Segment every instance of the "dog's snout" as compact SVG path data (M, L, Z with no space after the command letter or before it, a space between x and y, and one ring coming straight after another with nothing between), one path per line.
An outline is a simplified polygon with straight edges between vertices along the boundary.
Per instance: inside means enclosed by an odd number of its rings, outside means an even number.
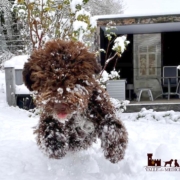
M54 107L57 112L67 112L68 107L67 104L63 103L57 103L59 104L55 104Z

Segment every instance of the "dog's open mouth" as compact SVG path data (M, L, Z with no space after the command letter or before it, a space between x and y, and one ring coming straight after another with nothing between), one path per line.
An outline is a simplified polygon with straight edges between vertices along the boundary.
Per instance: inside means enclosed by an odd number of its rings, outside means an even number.
M63 113L54 113L53 115L54 119L58 120L59 122L64 123L70 119L72 115L71 114Z
M55 104L54 107L54 113L56 118L60 120L68 119L69 117L68 105L67 105L63 103L57 103L59 104Z
M59 119L67 119L68 114L66 113L58 113L57 116Z

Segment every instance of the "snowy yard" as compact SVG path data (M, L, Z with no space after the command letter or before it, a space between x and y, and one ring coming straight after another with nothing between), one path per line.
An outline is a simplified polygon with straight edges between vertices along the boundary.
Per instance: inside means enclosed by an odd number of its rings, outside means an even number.
M180 165L180 112L158 112L160 113L145 110L140 113L123 113L119 115L127 128L129 135L129 141L128 146L124 160L121 161L117 164L112 164L104 158L103 153L100 147L100 142L94 145L86 151L66 154L68 155L61 160L57 160L49 159L41 153L36 144L35 137L33 134L33 127L38 123L38 117L29 117L29 112L18 108L8 106L6 102L4 79L4 73L0 73L0 180L155 180L159 179L168 180L179 180L180 175L180 171L146 171L145 166L147 166L147 153L152 153L154 159L162 159L162 166L164 166L164 161L168 161L171 159L177 159ZM174 161L172 164L174 168Z

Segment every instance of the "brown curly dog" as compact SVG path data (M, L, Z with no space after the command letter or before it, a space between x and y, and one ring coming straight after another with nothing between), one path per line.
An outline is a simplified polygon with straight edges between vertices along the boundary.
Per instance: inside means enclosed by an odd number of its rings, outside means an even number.
M101 70L100 66L97 62L94 54L89 52L85 46L81 42L65 41L58 39L47 42L44 48L33 51L28 61L24 66L23 75L24 82L28 89L34 92L36 106L41 109L41 114L39 123L34 133L37 135L37 143L42 150L51 158L62 158L69 150L72 151L86 149L94 142L96 141L97 137L101 139L101 146L104 152L104 156L113 163L116 163L122 159L123 159L128 140L128 134L122 122L116 118L115 112L108 95L104 89L100 85L96 77Z

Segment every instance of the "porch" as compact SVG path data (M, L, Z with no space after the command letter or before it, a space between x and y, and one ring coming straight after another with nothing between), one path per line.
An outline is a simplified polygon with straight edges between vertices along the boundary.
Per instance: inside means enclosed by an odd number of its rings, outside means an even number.
M143 100L139 102L138 102L134 100L130 101L130 104L127 105L127 111L126 109L125 113L135 112L139 112L142 108L151 109L153 109L155 111L167 111L171 110L176 111L180 111L180 99L176 98L173 98L169 100L167 99L157 99L153 101L147 100Z
M128 97L130 92L129 89L133 91L131 95L138 94L139 89L144 88L150 88L155 100L153 102L149 101L146 101L148 94L143 92L142 96L142 100L140 102L132 101L128 106L128 111L135 112L141 110L142 107L149 108L159 111L172 110L180 110L180 103L178 97L169 100L167 99L155 99L157 97L163 93L161 92L172 92L177 95L180 91L179 85L178 83L180 79L180 70L173 77L177 82L175 87L170 87L165 85L165 81L169 81L171 84L172 76L171 74L167 75L164 74L164 67L177 67L180 62L179 44L180 38L180 14L156 14L156 15L128 16L123 15L105 16L100 16L97 18L98 26L98 31L96 41L99 47L105 49L107 48L106 27L110 25L115 27L114 33L115 32L117 36L127 35L127 39L130 43L125 51L117 62L116 66L116 70L120 72L121 79L126 79L126 93L125 95L126 99L132 99ZM105 59L103 52L99 60L103 66L105 61ZM106 69L109 73L112 69L114 61L108 65ZM166 76L171 79L165 79L165 75ZM127 89L128 86L134 88ZM123 92L120 89L119 92Z

